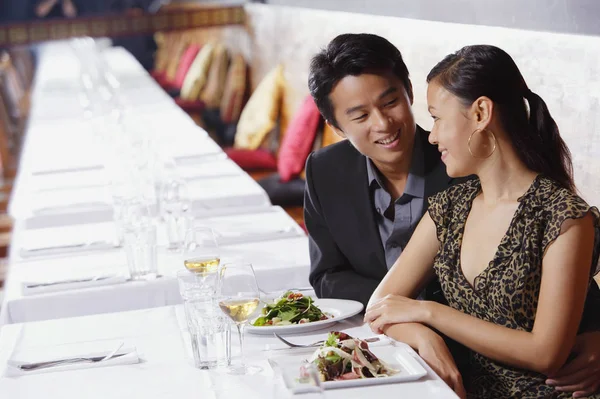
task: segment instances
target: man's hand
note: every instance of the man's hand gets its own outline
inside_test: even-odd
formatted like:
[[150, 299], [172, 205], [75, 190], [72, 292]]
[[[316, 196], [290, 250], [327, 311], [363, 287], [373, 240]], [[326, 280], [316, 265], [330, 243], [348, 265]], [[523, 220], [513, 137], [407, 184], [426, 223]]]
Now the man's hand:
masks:
[[573, 351], [576, 357], [568, 363], [560, 370], [546, 381], [547, 385], [555, 386], [557, 391], [568, 392], [572, 392], [575, 398], [588, 396], [600, 390], [600, 331], [578, 335], [576, 341]]
[[[415, 349], [418, 353], [433, 370], [461, 399], [466, 397], [466, 392], [462, 381], [462, 377], [458, 369], [451, 353], [443, 339], [431, 330], [429, 334], [424, 334], [419, 338], [417, 346]], [[394, 329], [396, 325], [390, 325], [384, 328], [384, 333], [394, 339]]]

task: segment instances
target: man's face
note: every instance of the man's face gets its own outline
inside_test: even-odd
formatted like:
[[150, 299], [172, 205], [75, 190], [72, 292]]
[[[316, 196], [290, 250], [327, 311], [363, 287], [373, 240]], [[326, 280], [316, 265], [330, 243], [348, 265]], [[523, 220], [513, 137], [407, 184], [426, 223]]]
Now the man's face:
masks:
[[413, 99], [407, 92], [401, 80], [396, 77], [391, 72], [382, 74], [368, 73], [356, 76], [347, 76], [338, 82], [330, 94], [330, 99], [332, 103], [335, 117], [341, 129], [334, 129], [339, 135], [348, 139], [359, 152], [372, 159], [377, 166], [391, 166], [400, 164], [403, 157], [410, 156], [413, 147], [415, 131], [415, 122], [411, 107]]

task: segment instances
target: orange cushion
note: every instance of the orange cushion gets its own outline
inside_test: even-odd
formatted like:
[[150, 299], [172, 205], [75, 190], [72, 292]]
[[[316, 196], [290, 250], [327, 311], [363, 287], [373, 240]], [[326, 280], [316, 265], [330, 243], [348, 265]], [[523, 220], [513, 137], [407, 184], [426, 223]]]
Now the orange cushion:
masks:
[[286, 182], [297, 176], [302, 172], [307, 158], [313, 146], [320, 120], [320, 113], [312, 97], [309, 94], [305, 99], [290, 123], [287, 128], [280, 148], [277, 169], [280, 175], [281, 181]]
[[250, 150], [230, 148], [227, 148], [223, 151], [239, 166], [245, 170], [275, 170], [277, 166], [277, 162], [275, 156], [271, 152], [262, 149]]
[[184, 79], [194, 60], [200, 49], [200, 45], [193, 44], [188, 47], [183, 54], [179, 62], [174, 80], [169, 82], [169, 86], [176, 89], [181, 89]]
[[220, 106], [220, 112], [221, 118], [224, 123], [231, 123], [236, 122], [239, 118], [241, 113], [247, 82], [247, 70], [246, 63], [242, 55], [237, 54], [232, 58], [225, 81], [225, 86], [223, 90]]

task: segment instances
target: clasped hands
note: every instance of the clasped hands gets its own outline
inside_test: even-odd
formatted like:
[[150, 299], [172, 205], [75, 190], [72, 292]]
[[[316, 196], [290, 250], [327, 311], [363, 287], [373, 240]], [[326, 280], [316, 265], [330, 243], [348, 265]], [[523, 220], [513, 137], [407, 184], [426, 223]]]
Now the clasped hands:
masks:
[[432, 302], [416, 300], [401, 296], [389, 294], [382, 298], [368, 307], [363, 320], [368, 323], [373, 332], [381, 335], [386, 325], [402, 323], [409, 323], [413, 322], [426, 324], [430, 320], [432, 311], [431, 306]]

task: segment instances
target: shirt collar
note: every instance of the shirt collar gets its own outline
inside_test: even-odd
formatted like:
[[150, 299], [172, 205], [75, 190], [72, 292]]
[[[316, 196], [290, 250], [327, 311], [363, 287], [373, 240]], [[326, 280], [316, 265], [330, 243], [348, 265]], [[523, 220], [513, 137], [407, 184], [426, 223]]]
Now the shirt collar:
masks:
[[[418, 129], [415, 133], [415, 138], [413, 147], [411, 163], [407, 180], [403, 195], [410, 195], [419, 198], [424, 198], [425, 180], [425, 162], [422, 144]], [[381, 174], [373, 163], [371, 159], [365, 156], [366, 161], [369, 188], [374, 186], [385, 190]]]

